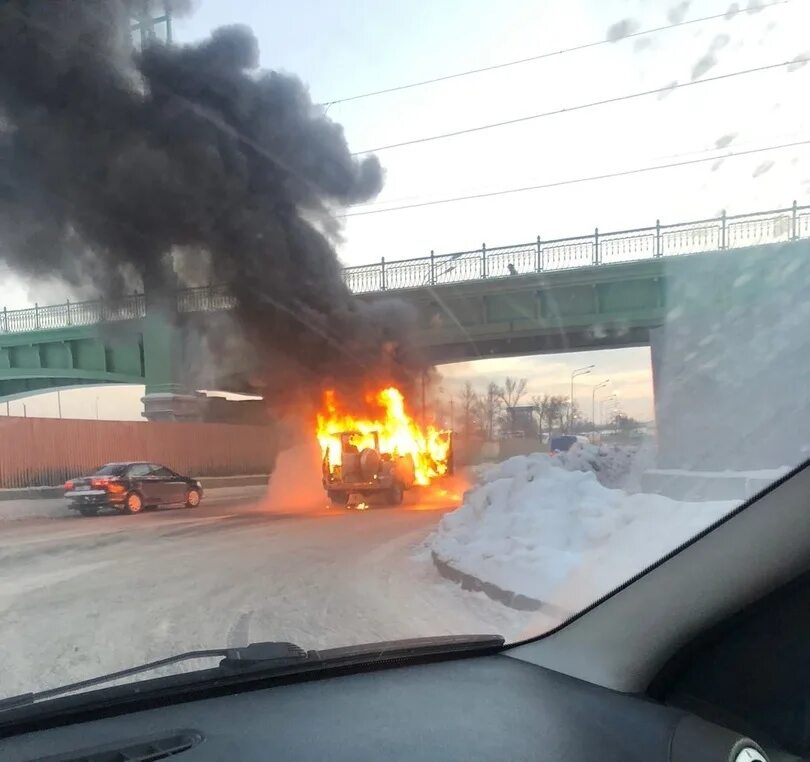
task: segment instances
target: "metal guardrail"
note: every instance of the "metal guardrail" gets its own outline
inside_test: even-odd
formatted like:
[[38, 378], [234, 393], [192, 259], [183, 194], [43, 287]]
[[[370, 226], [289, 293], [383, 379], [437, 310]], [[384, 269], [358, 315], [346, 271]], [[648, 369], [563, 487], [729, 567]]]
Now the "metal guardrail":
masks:
[[[355, 294], [399, 290], [532, 273], [552, 271], [738, 248], [810, 238], [810, 206], [799, 206], [795, 201], [791, 207], [728, 217], [724, 211], [719, 217], [663, 226], [658, 219], [653, 227], [602, 233], [597, 229], [589, 235], [549, 240], [537, 239], [528, 243], [492, 248], [485, 245], [475, 250], [388, 262], [383, 257], [379, 263], [344, 268], [344, 281]], [[89, 301], [0, 311], [0, 333], [16, 333], [139, 318], [145, 314], [144, 294], [134, 294], [115, 301]], [[214, 311], [232, 308], [237, 303], [225, 285], [180, 290], [177, 295], [177, 310], [183, 313]]]
[[482, 247], [475, 250], [403, 260], [389, 261], [344, 268], [345, 282], [354, 293], [362, 293], [415, 288], [514, 275], [551, 271], [745, 247], [810, 237], [810, 206], [798, 206], [795, 201], [791, 207], [749, 214], [729, 216], [724, 212], [719, 217], [663, 226], [659, 220], [651, 227], [603, 233], [597, 228], [589, 235], [548, 240], [537, 239], [527, 243], [495, 248]]
[[227, 286], [220, 285], [214, 286], [209, 286], [180, 290], [177, 295], [177, 306], [178, 312], [185, 313], [216, 311], [230, 309], [235, 306], [236, 300], [230, 293]]
[[31, 308], [12, 310], [3, 309], [0, 313], [0, 333], [16, 333], [86, 325], [141, 318], [145, 313], [145, 301], [143, 293], [124, 296], [116, 301], [100, 300], [77, 302], [67, 302], [63, 304], [42, 306], [36, 305]]

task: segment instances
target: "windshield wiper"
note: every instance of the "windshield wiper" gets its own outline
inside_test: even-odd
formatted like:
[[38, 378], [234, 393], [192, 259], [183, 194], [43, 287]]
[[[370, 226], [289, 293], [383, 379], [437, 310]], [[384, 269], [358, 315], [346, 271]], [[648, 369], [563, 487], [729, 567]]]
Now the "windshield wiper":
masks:
[[308, 661], [315, 652], [308, 653], [293, 643], [269, 641], [253, 643], [244, 647], [236, 648], [198, 650], [186, 652], [126, 669], [46, 690], [21, 694], [0, 700], [0, 711], [63, 695], [101, 684], [110, 682], [185, 661], [198, 659], [223, 657], [219, 664], [220, 670], [236, 670], [250, 668], [259, 665], [274, 667], [283, 667]]
[[[417, 638], [320, 650], [306, 651], [293, 643], [272, 641], [252, 643], [244, 647], [190, 651], [140, 665], [51, 689], [17, 695], [0, 700], [0, 712], [28, 706], [44, 700], [75, 693], [87, 688], [111, 682], [188, 660], [223, 657], [217, 667], [158, 678], [150, 682], [162, 682], [166, 688], [174, 681], [198, 684], [224, 677], [254, 676], [260, 672], [262, 676], [303, 670], [364, 664], [384, 664], [406, 662], [431, 656], [472, 655], [501, 650], [505, 641], [501, 635], [463, 635]], [[142, 693], [143, 682], [134, 682], [105, 690]], [[90, 699], [98, 692], [90, 692], [73, 698], [80, 698], [85, 695]]]

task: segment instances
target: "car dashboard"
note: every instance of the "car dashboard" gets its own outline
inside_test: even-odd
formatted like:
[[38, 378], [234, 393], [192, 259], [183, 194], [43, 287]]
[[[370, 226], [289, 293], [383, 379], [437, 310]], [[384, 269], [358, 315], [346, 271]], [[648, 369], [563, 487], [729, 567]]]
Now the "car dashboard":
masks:
[[206, 762], [216, 760], [304, 760], [319, 759], [384, 762], [398, 760], [565, 760], [723, 762], [739, 759], [754, 762], [757, 756], [739, 756], [753, 745], [738, 734], [702, 720], [682, 710], [645, 699], [611, 691], [502, 654], [376, 670], [279, 685], [24, 733], [0, 741], [0, 758], [8, 762], [39, 759], [92, 762], [117, 759], [176, 759], [180, 762]]

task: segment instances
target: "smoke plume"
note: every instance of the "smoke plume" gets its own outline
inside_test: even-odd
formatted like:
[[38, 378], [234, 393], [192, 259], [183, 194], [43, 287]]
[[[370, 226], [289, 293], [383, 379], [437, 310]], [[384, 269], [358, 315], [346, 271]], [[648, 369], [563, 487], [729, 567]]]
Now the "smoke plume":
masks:
[[137, 53], [130, 42], [130, 14], [138, 0], [6, 0], [0, 7], [0, 257], [28, 275], [57, 275], [72, 285], [95, 283], [101, 293], [116, 294], [136, 284], [153, 296], [187, 283], [226, 283], [239, 302], [238, 315], [256, 353], [255, 364], [275, 379], [281, 364], [288, 370], [283, 382], [376, 371], [395, 376], [412, 362], [405, 349], [410, 317], [402, 307], [368, 308], [356, 300], [345, 286], [332, 243], [338, 230], [334, 209], [375, 197], [384, 180], [377, 157], [352, 158], [342, 129], [313, 104], [303, 83], [293, 75], [258, 69], [258, 45], [251, 31], [243, 26], [222, 27], [200, 44], [181, 46], [152, 45]]

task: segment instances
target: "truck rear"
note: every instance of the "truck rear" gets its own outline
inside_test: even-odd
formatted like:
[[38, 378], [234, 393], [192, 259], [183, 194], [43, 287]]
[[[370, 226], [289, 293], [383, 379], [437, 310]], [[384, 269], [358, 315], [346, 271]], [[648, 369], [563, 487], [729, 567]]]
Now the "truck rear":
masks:
[[[354, 506], [366, 503], [375, 498], [395, 506], [402, 502], [404, 491], [412, 487], [415, 481], [415, 465], [411, 455], [399, 455], [387, 452], [380, 452], [379, 433], [363, 434], [353, 431], [339, 433], [339, 451], [334, 453], [334, 448], [325, 448], [322, 463], [323, 485], [333, 505], [344, 506]], [[374, 444], [368, 443], [370, 435]], [[366, 445], [361, 448], [358, 443]]]

